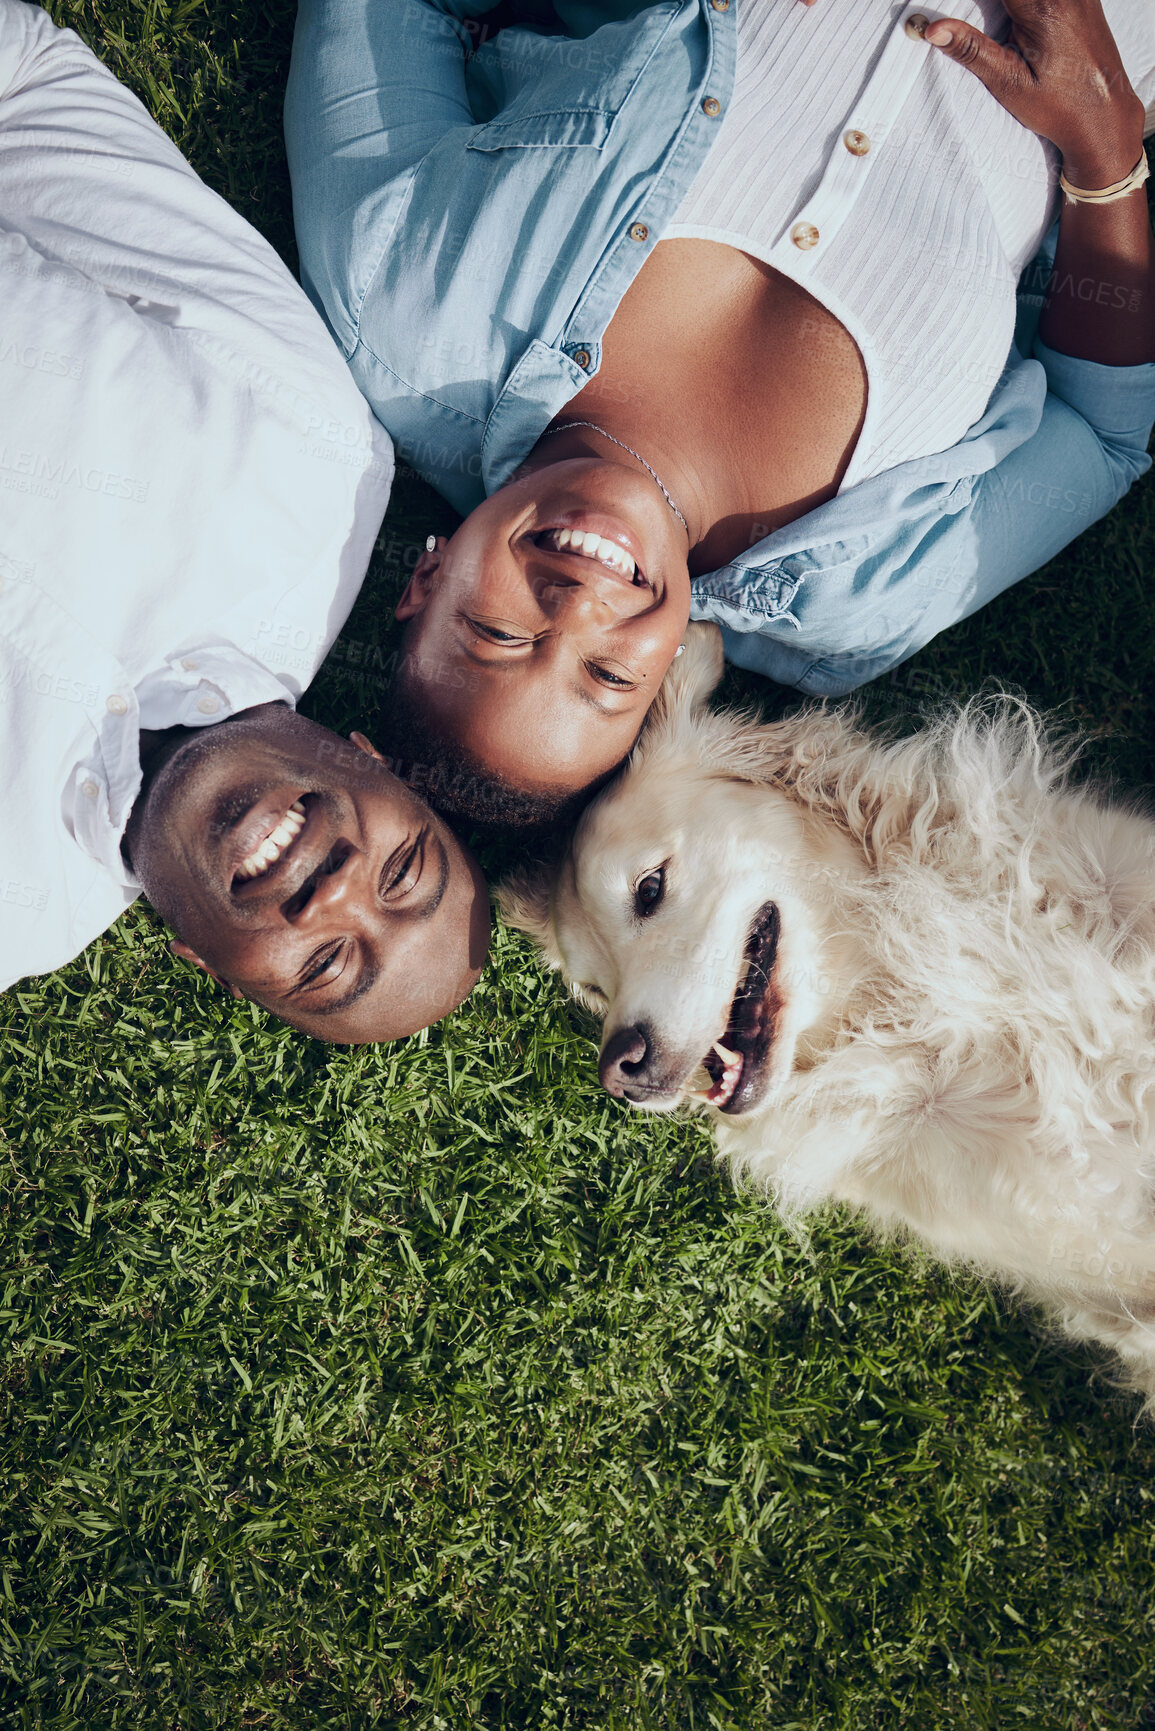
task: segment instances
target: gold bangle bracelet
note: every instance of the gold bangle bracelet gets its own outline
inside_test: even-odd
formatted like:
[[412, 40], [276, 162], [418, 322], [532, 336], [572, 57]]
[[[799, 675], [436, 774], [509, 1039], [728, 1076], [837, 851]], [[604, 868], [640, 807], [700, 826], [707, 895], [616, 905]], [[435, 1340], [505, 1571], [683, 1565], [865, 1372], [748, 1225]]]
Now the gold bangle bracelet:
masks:
[[1087, 190], [1073, 186], [1060, 172], [1060, 185], [1068, 203], [1107, 204], [1122, 198], [1143, 185], [1149, 177], [1149, 165], [1144, 152], [1130, 174], [1114, 184], [1098, 190]]

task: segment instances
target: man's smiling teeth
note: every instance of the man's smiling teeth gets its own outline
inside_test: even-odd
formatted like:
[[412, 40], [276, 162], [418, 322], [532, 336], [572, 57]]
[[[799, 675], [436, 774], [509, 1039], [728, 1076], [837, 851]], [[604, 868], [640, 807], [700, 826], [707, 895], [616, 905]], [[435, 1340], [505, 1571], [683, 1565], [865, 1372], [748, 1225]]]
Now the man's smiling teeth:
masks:
[[288, 810], [280, 822], [250, 855], [242, 861], [235, 875], [241, 878], [252, 879], [266, 872], [291, 845], [305, 824], [305, 811], [299, 799]]
[[633, 580], [636, 573], [635, 561], [621, 546], [594, 532], [572, 531], [568, 529], [547, 531], [542, 537], [542, 541], [556, 550], [591, 558]]

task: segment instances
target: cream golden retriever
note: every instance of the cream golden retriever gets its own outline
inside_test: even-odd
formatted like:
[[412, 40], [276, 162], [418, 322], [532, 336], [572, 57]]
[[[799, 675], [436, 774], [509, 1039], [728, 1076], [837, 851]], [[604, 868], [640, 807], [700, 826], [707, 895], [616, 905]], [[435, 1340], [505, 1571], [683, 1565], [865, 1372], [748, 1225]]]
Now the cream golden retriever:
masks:
[[945, 1260], [979, 1270], [1043, 1303], [1070, 1335], [1114, 1347], [1133, 1386], [1155, 1402], [1155, 822], [1071, 782], [1072, 747], [1046, 741], [1036, 717], [1011, 698], [967, 705], [906, 739], [888, 742], [859, 729], [850, 710], [813, 708], [772, 725], [706, 707], [722, 666], [717, 630], [694, 626], [626, 769], [584, 814], [559, 869], [519, 874], [499, 892], [506, 917], [533, 936], [575, 994], [605, 1020], [599, 1072], [607, 1090], [635, 1107], [665, 1113], [697, 1101], [736, 1177], [769, 1189], [787, 1215], [829, 1200], [849, 1204], [880, 1230], [910, 1234]]

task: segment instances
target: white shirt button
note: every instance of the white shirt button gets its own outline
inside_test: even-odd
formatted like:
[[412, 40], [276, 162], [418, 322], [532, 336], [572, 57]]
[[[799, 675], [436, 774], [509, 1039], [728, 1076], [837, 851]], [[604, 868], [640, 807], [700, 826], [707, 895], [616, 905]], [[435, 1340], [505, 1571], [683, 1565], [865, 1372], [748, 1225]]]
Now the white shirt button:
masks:
[[91, 800], [96, 799], [99, 793], [99, 787], [96, 781], [87, 778], [81, 785], [81, 791], [84, 796]]
[[198, 664], [194, 658], [183, 658], [180, 663], [182, 670], [192, 672], [197, 670]]
[[799, 222], [792, 228], [790, 237], [794, 245], [801, 250], [810, 250], [819, 243], [820, 233], [816, 226], [808, 222]]
[[106, 708], [109, 713], [116, 715], [124, 715], [128, 709], [128, 702], [122, 695], [115, 693], [106, 698]]
[[929, 19], [924, 15], [916, 13], [907, 18], [904, 25], [905, 32], [909, 38], [922, 40], [929, 26]]
[[215, 697], [207, 694], [198, 699], [196, 707], [199, 712], [207, 716], [215, 715], [221, 707], [220, 701]]
[[850, 129], [843, 135], [843, 143], [848, 152], [855, 156], [860, 157], [866, 155], [872, 146], [868, 135], [856, 129]]

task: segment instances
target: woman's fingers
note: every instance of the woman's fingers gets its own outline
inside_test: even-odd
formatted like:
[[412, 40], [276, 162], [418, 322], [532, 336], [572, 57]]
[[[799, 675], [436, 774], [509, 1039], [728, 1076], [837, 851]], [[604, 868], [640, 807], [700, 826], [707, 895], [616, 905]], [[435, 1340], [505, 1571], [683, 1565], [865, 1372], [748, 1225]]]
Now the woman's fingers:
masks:
[[1098, 174], [1127, 157], [1133, 165], [1142, 128], [1142, 106], [1130, 85], [1098, 0], [1028, 7], [1019, 2], [1007, 8], [1013, 18], [1011, 46], [1002, 46], [974, 27], [951, 18], [937, 21], [926, 29], [925, 41], [937, 51], [965, 66], [1022, 125], [1045, 138], [1088, 173]]
[[1029, 66], [1020, 53], [997, 43], [975, 27], [957, 20], [939, 20], [926, 30], [925, 40], [949, 58], [964, 65], [977, 76], [997, 101], [1025, 124], [1032, 125], [1022, 109], [1036, 95], [1036, 82]]

